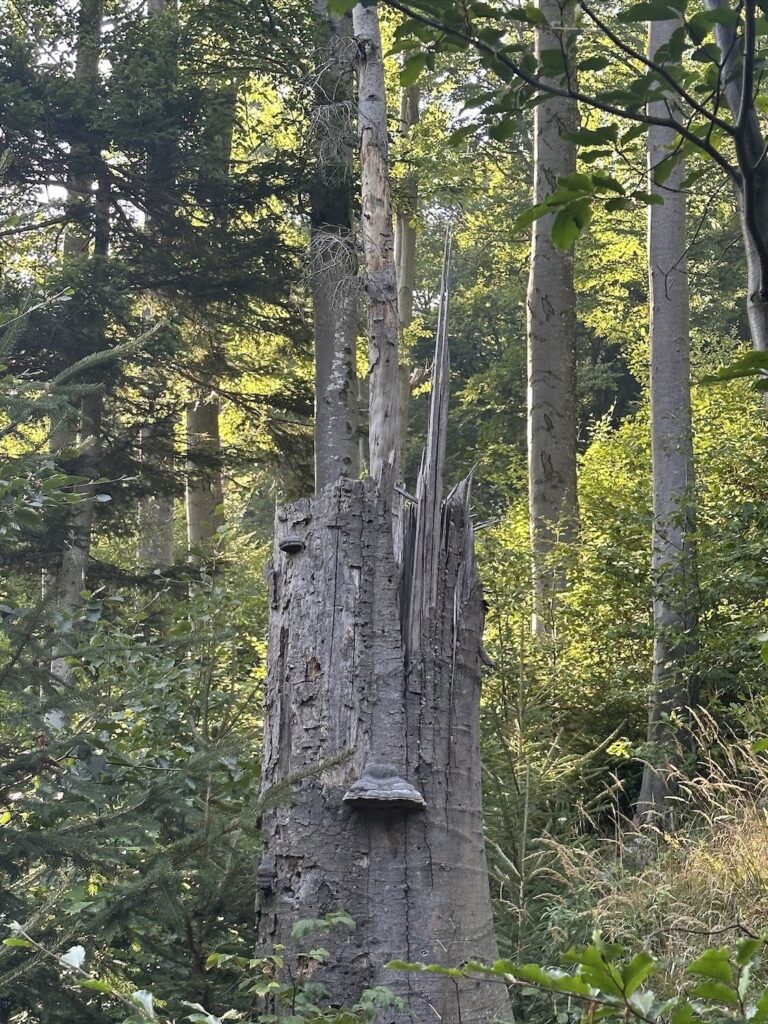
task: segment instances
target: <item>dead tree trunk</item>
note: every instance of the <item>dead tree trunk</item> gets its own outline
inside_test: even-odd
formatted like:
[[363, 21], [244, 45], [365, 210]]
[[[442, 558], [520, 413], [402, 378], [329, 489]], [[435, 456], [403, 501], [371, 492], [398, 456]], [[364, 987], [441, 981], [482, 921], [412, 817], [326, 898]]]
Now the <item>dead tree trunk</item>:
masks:
[[398, 365], [398, 340], [399, 330], [389, 167], [386, 94], [382, 46], [376, 4], [357, 3], [352, 12], [353, 27], [358, 49], [358, 127], [360, 142], [362, 229], [366, 273], [365, 286], [367, 297], [369, 348], [369, 448], [370, 474], [386, 494], [397, 481], [399, 472]]
[[[554, 632], [554, 611], [557, 592], [566, 584], [562, 573], [552, 566], [552, 553], [557, 541], [573, 537], [578, 516], [576, 466], [577, 442], [576, 401], [576, 302], [573, 273], [573, 251], [563, 252], [552, 241], [553, 214], [534, 222], [527, 301], [529, 514], [533, 563], [533, 631], [544, 635]], [[534, 111], [534, 201], [539, 204], [557, 189], [557, 179], [576, 171], [576, 145], [565, 136], [578, 128], [577, 101], [568, 98], [543, 96]], [[568, 65], [565, 78], [575, 74], [573, 34], [574, 4], [569, 0], [538, 0], [538, 10], [547, 18], [547, 27], [536, 28], [536, 52], [539, 57], [547, 51], [561, 50]]]
[[436, 357], [429, 439], [417, 489], [418, 506], [403, 513], [397, 545], [393, 541], [391, 499], [372, 481], [338, 480], [315, 497], [277, 510], [274, 563], [270, 572], [270, 625], [263, 764], [263, 856], [259, 871], [258, 941], [261, 952], [283, 942], [293, 958], [298, 950], [289, 933], [295, 920], [343, 909], [357, 921], [356, 931], [322, 936], [332, 955], [322, 977], [335, 1004], [351, 1004], [367, 986], [385, 984], [405, 999], [413, 1014], [389, 1011], [387, 1021], [490, 1022], [507, 1007], [503, 986], [384, 970], [390, 957], [446, 964], [496, 956], [482, 826], [479, 744], [480, 651], [484, 606], [475, 563], [468, 480], [441, 499], [449, 370], [443, 329]]
[[329, 16], [326, 0], [314, 0], [318, 69], [312, 120], [312, 134], [315, 162], [311, 192], [312, 222], [310, 281], [312, 292], [316, 380], [315, 435], [315, 488], [317, 492], [341, 476], [356, 478], [359, 474], [358, 399], [356, 357], [357, 331], [357, 261], [353, 233], [354, 176], [353, 171], [353, 82], [356, 51], [350, 16]]

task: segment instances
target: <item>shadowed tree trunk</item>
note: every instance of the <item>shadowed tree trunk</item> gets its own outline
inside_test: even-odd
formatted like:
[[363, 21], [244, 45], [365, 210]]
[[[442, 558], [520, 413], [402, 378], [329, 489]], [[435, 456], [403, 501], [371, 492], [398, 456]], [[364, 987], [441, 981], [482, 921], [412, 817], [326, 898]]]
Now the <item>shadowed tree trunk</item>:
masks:
[[352, 36], [351, 16], [329, 16], [326, 0], [313, 0], [318, 60], [318, 75], [312, 121], [312, 134], [315, 162], [311, 194], [312, 216], [311, 263], [310, 279], [312, 291], [316, 379], [315, 436], [315, 488], [317, 492], [341, 476], [359, 476], [358, 397], [356, 358], [357, 328], [357, 262], [353, 232], [354, 175], [353, 170], [354, 109], [353, 84], [357, 49]]
[[[427, 447], [417, 487], [418, 504], [403, 511], [397, 542], [393, 542], [391, 500], [373, 481], [338, 480], [315, 497], [277, 510], [274, 562], [269, 575], [271, 605], [263, 762], [263, 839], [257, 933], [260, 952], [285, 942], [290, 960], [298, 950], [290, 935], [294, 921], [343, 909], [356, 920], [356, 931], [322, 936], [331, 953], [330, 967], [319, 972], [335, 1003], [351, 1005], [365, 987], [385, 984], [405, 999], [416, 1020], [487, 1024], [508, 1007], [504, 986], [389, 971], [382, 966], [392, 957], [448, 964], [496, 957], [482, 827], [479, 743], [480, 652], [484, 607], [476, 566], [467, 480], [442, 500], [448, 381], [446, 337], [447, 293], [444, 288]], [[392, 1010], [385, 1019], [405, 1023], [411, 1014]]]
[[[78, 451], [74, 474], [87, 479], [73, 488], [79, 500], [72, 505], [56, 566], [44, 581], [44, 588], [59, 619], [56, 629], [61, 629], [75, 614], [82, 603], [90, 555], [94, 497], [93, 480], [99, 476], [99, 444], [102, 410], [102, 396], [94, 392], [74, 401], [71, 413], [64, 415], [52, 433], [51, 446], [54, 452], [63, 452], [77, 445]], [[94, 258], [107, 258], [109, 242], [109, 192], [106, 182], [100, 182], [94, 205], [92, 190], [94, 177], [93, 154], [88, 144], [72, 147], [67, 192], [67, 204], [71, 218], [63, 238], [63, 258], [65, 262], [87, 258], [91, 235], [89, 214], [93, 213], [94, 235]], [[75, 80], [94, 89], [98, 79], [102, 9], [101, 0], [83, 0], [79, 14]], [[69, 687], [73, 684], [73, 669], [64, 656], [60, 635], [55, 641], [50, 662], [50, 673], [55, 685]], [[49, 725], [64, 726], [63, 715], [55, 709], [48, 716]]]
[[[743, 11], [745, 31], [739, 38], [731, 20], [723, 18], [724, 24], [715, 24], [713, 28], [714, 37], [723, 59], [724, 97], [733, 117], [736, 128], [735, 144], [741, 173], [735, 185], [747, 266], [747, 311], [753, 345], [758, 351], [768, 351], [768, 147], [754, 102], [755, 82], [755, 68], [751, 64], [755, 57], [756, 18], [757, 12], [755, 0], [745, 0]], [[705, 9], [732, 11], [726, 0], [705, 0]], [[746, 69], [743, 60], [745, 53], [748, 59]]]
[[365, 259], [369, 347], [369, 448], [370, 474], [386, 494], [397, 481], [399, 472], [398, 369], [398, 339], [399, 331], [389, 168], [386, 95], [382, 45], [376, 3], [366, 6], [359, 2], [352, 10], [353, 27], [358, 49], [358, 128], [360, 143], [362, 230]]
[[[400, 386], [399, 391], [399, 450], [403, 461], [408, 433], [410, 394], [410, 374], [409, 355], [406, 335], [413, 319], [413, 304], [416, 275], [416, 231], [415, 220], [418, 202], [418, 174], [410, 168], [403, 179], [395, 226], [394, 241], [398, 296], [398, 309], [400, 334], [399, 369]], [[400, 134], [405, 139], [419, 120], [420, 90], [418, 84], [402, 88], [400, 111]]]
[[171, 480], [174, 468], [174, 439], [175, 415], [144, 426], [140, 432], [141, 460], [154, 484], [153, 491], [140, 499], [138, 513], [138, 529], [137, 562], [140, 567], [149, 570], [169, 568], [174, 562], [173, 512], [174, 504], [171, 488]]
[[[149, 493], [139, 499], [137, 558], [138, 565], [145, 569], [163, 569], [172, 565], [174, 560], [174, 537], [172, 476], [174, 463], [174, 440], [176, 416], [160, 414], [160, 418], [146, 422], [140, 432], [140, 454], [144, 477], [150, 485]], [[151, 139], [152, 148], [148, 163], [148, 177], [159, 217], [154, 217], [151, 210], [147, 213], [146, 229], [153, 245], [162, 245], [163, 232], [168, 230], [164, 218], [172, 208], [173, 189], [177, 156], [175, 141], [170, 136]], [[169, 27], [175, 36], [178, 28], [175, 2], [168, 3], [164, 0], [147, 0], [147, 13], [149, 22], [155, 33], [168, 33]], [[157, 101], [161, 102], [172, 93], [171, 85], [177, 74], [177, 60], [167, 61], [165, 53], [166, 63], [162, 70], [172, 82], [163, 81]]]
[[219, 402], [216, 396], [209, 395], [187, 405], [186, 413], [187, 480], [186, 489], [187, 538], [191, 562], [198, 565], [208, 565], [215, 557], [219, 538], [218, 529], [223, 523], [221, 508], [223, 497], [221, 466], [221, 450], [219, 428]]
[[[681, 160], [663, 186], [654, 183], [654, 168], [668, 156], [675, 142], [675, 131], [652, 125], [648, 133], [649, 189], [664, 200], [663, 205], [650, 205], [648, 215], [649, 294], [650, 302], [650, 379], [653, 511], [652, 573], [654, 592], [653, 614], [654, 624], [653, 676], [648, 738], [651, 750], [644, 772], [637, 810], [639, 820], [662, 823], [669, 809], [670, 782], [669, 771], [676, 747], [675, 728], [669, 716], [690, 709], [695, 687], [689, 663], [695, 641], [696, 609], [695, 556], [693, 536], [694, 490], [690, 386], [689, 299], [686, 257], [686, 197], [681, 185], [686, 173]], [[651, 57], [668, 42], [678, 25], [671, 20], [650, 22], [649, 51]], [[669, 108], [663, 103], [649, 104], [649, 112], [659, 115]]]
[[[561, 251], [552, 240], [553, 214], [534, 221], [527, 301], [528, 332], [528, 424], [529, 508], [533, 566], [534, 632], [546, 634], [554, 631], [555, 594], [565, 586], [564, 575], [551, 565], [551, 553], [557, 538], [566, 541], [574, 536], [578, 517], [576, 469], [576, 300], [573, 281], [573, 250]], [[576, 171], [576, 145], [564, 137], [578, 128], [577, 102], [569, 98], [544, 96], [534, 111], [534, 201], [538, 204], [557, 189], [557, 179]], [[569, 73], [574, 75], [573, 33], [567, 30], [573, 25], [574, 9], [571, 1], [539, 0], [538, 7], [551, 28], [536, 28], [536, 53], [540, 59], [543, 52], [563, 49], [568, 56]]]

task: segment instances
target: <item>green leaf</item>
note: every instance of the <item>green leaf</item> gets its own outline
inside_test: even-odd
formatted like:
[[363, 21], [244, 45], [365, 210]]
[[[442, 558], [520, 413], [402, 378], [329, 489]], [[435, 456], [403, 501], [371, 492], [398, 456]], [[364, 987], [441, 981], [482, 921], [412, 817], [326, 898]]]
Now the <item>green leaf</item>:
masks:
[[739, 1001], [738, 995], [734, 989], [722, 981], [707, 980], [698, 984], [690, 991], [690, 995], [695, 999], [703, 999], [710, 1000], [728, 1005], [738, 1005]]
[[599, 71], [605, 69], [610, 63], [609, 58], [602, 56], [590, 57], [580, 62], [578, 66], [579, 71]]
[[[747, 965], [754, 957], [764, 944], [765, 939], [757, 938], [748, 938], [741, 941], [737, 946], [735, 959], [737, 964], [742, 967]], [[768, 749], [768, 740], [764, 741], [766, 745], [763, 749]]]
[[108, 982], [97, 979], [81, 979], [76, 982], [78, 986], [82, 988], [107, 994], [112, 994], [114, 990], [112, 986]]
[[678, 163], [678, 156], [677, 154], [666, 157], [652, 168], [652, 174], [654, 182], [658, 185], [665, 183], [670, 177]]
[[501, 121], [491, 126], [488, 131], [489, 136], [497, 141], [505, 141], [513, 137], [519, 131], [519, 122], [517, 118], [506, 118]]
[[753, 742], [750, 747], [751, 751], [755, 753], [759, 753], [768, 750], [768, 738], [764, 738]]
[[644, 0], [635, 4], [626, 11], [619, 13], [618, 20], [624, 23], [629, 23], [678, 19], [680, 15], [670, 4], [659, 0]]
[[691, 963], [687, 969], [689, 973], [729, 984], [733, 982], [733, 973], [728, 948], [715, 949], [711, 948], [706, 950], [699, 958]]
[[513, 232], [518, 232], [531, 226], [535, 221], [548, 214], [552, 213], [552, 209], [546, 203], [541, 203], [529, 208], [517, 217], [513, 225]]
[[39, 513], [30, 508], [21, 508], [16, 510], [13, 514], [17, 522], [23, 526], [34, 527], [38, 526], [42, 523], [42, 519]]
[[713, 374], [707, 375], [701, 379], [700, 383], [709, 384], [752, 376], [759, 376], [768, 371], [768, 352], [758, 351], [753, 350], [744, 354], [727, 366]]
[[34, 948], [34, 943], [26, 939], [11, 937], [3, 940], [3, 944], [10, 947], [27, 948]]
[[569, 204], [558, 212], [552, 227], [552, 239], [555, 245], [563, 251], [568, 251], [582, 231], [588, 224], [591, 218], [591, 197], [584, 197]]
[[384, 966], [387, 969], [409, 972], [420, 972], [426, 970], [426, 964], [419, 962], [408, 962], [396, 959], [387, 962]]
[[423, 52], [419, 52], [407, 58], [399, 75], [400, 84], [405, 87], [415, 84], [421, 75], [426, 65], [429, 54]]
[[329, 14], [342, 16], [350, 13], [355, 6], [356, 6], [357, 0], [328, 0], [327, 7]]
[[643, 951], [635, 956], [630, 962], [621, 968], [621, 974], [624, 986], [624, 994], [628, 996], [632, 995], [640, 985], [656, 968], [656, 962], [653, 956], [647, 951]]

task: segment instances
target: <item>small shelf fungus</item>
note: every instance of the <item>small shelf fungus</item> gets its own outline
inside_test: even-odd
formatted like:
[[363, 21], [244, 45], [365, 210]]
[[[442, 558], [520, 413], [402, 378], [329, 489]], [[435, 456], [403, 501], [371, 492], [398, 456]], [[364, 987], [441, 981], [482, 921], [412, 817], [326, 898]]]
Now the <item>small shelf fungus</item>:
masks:
[[415, 787], [396, 774], [394, 765], [384, 762], [369, 762], [364, 768], [361, 778], [352, 784], [343, 797], [343, 801], [350, 804], [360, 810], [376, 811], [391, 808], [401, 808], [407, 810], [422, 810], [426, 805], [425, 800]]
[[268, 893], [274, 891], [275, 883], [277, 875], [274, 857], [266, 852], [257, 867], [257, 883], [262, 892]]
[[279, 549], [289, 555], [296, 555], [302, 552], [305, 547], [305, 542], [300, 536], [293, 534], [287, 534], [278, 544]]

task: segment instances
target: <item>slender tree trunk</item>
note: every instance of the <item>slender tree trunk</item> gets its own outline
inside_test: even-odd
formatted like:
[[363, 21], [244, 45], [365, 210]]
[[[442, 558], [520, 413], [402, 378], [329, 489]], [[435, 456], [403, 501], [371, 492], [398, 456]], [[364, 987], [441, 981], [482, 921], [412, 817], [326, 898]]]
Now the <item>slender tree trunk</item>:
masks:
[[[578, 520], [576, 465], [577, 420], [576, 399], [576, 303], [573, 279], [573, 252], [559, 250], [552, 241], [553, 214], [534, 222], [527, 302], [528, 330], [528, 416], [529, 506], [533, 566], [534, 632], [553, 633], [555, 595], [566, 584], [563, 575], [550, 564], [553, 546], [558, 539], [566, 541], [574, 536]], [[539, 203], [557, 189], [557, 179], [576, 171], [576, 145], [563, 136], [578, 127], [578, 110], [575, 100], [546, 96], [534, 108], [534, 200]], [[563, 5], [557, 0], [539, 0], [538, 7], [551, 27], [536, 29], [536, 53], [563, 47], [569, 59], [569, 75], [575, 74], [573, 35], [573, 4], [568, 0]]]
[[[72, 414], [65, 414], [52, 432], [51, 446], [55, 453], [72, 448], [77, 439], [78, 453], [75, 474], [86, 478], [86, 482], [75, 486], [74, 491], [80, 500], [73, 505], [67, 522], [65, 538], [55, 568], [44, 581], [44, 588], [57, 614], [59, 631], [66, 630], [66, 626], [82, 603], [82, 593], [85, 587], [90, 551], [94, 496], [93, 480], [97, 477], [102, 409], [102, 397], [94, 392], [73, 403]], [[101, 182], [94, 207], [92, 196], [93, 178], [93, 155], [89, 144], [72, 147], [67, 194], [67, 202], [70, 218], [63, 240], [63, 258], [65, 262], [87, 256], [91, 235], [88, 217], [90, 209], [94, 209], [94, 258], [106, 258], [109, 244], [109, 193], [105, 183]], [[98, 78], [102, 9], [101, 0], [83, 0], [80, 10], [75, 75], [77, 81], [95, 86]], [[71, 687], [73, 681], [73, 671], [63, 654], [60, 635], [54, 643], [50, 666], [51, 677], [57, 686]], [[64, 727], [63, 712], [53, 711], [49, 716], [50, 725]]]
[[353, 84], [356, 50], [350, 17], [328, 16], [327, 0], [314, 0], [314, 8], [319, 69], [312, 122], [315, 163], [312, 188], [311, 284], [312, 288], [316, 379], [315, 436], [315, 488], [318, 492], [341, 476], [359, 476], [358, 401], [356, 357], [357, 335], [357, 263], [353, 233]]
[[[648, 738], [651, 751], [643, 776], [637, 811], [639, 820], [658, 823], [667, 817], [672, 783], [669, 776], [676, 745], [671, 715], [689, 710], [696, 693], [690, 665], [696, 623], [694, 525], [694, 483], [690, 383], [689, 297], [686, 257], [686, 196], [681, 186], [686, 173], [682, 160], [662, 187], [654, 183], [654, 168], [668, 156], [677, 138], [673, 130], [651, 125], [647, 140], [649, 190], [663, 198], [664, 204], [648, 207], [648, 241], [650, 320], [650, 379], [653, 515], [652, 563], [654, 636], [653, 673]], [[649, 51], [652, 58], [668, 41], [678, 25], [672, 20], [650, 22]], [[649, 104], [649, 113], [659, 116], [668, 110], [666, 103]]]
[[[174, 561], [174, 537], [172, 477], [174, 462], [175, 415], [162, 415], [154, 420], [151, 416], [141, 429], [139, 438], [142, 475], [149, 485], [149, 492], [139, 499], [137, 561], [141, 568], [151, 570], [168, 568]], [[163, 214], [168, 210], [172, 193], [177, 156], [175, 143], [172, 138], [154, 140], [154, 149], [148, 162], [148, 179], [155, 187], [155, 202]], [[164, 19], [170, 14], [174, 32], [176, 28], [176, 6], [174, 0], [169, 4], [164, 0], [147, 0], [147, 13], [150, 24], [156, 32], [166, 32], [169, 23]], [[158, 236], [163, 230], [163, 217], [156, 218], [150, 208], [147, 215], [146, 230], [152, 245], [162, 244]]]
[[467, 480], [442, 501], [448, 377], [445, 323], [446, 298], [435, 364], [429, 437], [417, 488], [418, 504], [401, 516], [399, 544], [393, 546], [391, 500], [373, 481], [340, 480], [314, 498], [277, 509], [275, 557], [270, 574], [270, 629], [263, 760], [263, 855], [259, 870], [258, 946], [262, 953], [283, 942], [291, 970], [300, 952], [290, 934], [294, 921], [343, 908], [355, 919], [358, 928], [322, 936], [333, 965], [317, 975], [328, 987], [332, 1003], [351, 1005], [365, 987], [386, 984], [405, 1000], [410, 1011], [387, 1011], [387, 1022], [440, 1020], [447, 1024], [486, 1024], [508, 1009], [504, 986], [388, 971], [381, 966], [393, 957], [446, 964], [496, 957], [482, 827], [479, 745], [480, 648], [483, 620], [482, 590], [477, 576]]
[[140, 499], [138, 513], [138, 531], [137, 560], [140, 567], [149, 570], [169, 568], [174, 563], [174, 546], [173, 525], [174, 503], [170, 483], [174, 468], [174, 438], [175, 416], [169, 416], [162, 420], [147, 424], [140, 430], [141, 460], [149, 478], [154, 481], [152, 492]]
[[[723, 57], [724, 97], [737, 128], [735, 143], [741, 178], [735, 187], [747, 264], [747, 314], [753, 346], [758, 351], [768, 351], [768, 148], [752, 96], [742, 97], [742, 65], [744, 40], [738, 36], [732, 23], [714, 25], [715, 41]], [[704, 0], [707, 10], [732, 10], [727, 0]], [[756, 13], [755, 0], [746, 0], [743, 16], [754, 24]]]
[[[418, 203], [418, 176], [412, 168], [406, 174], [402, 183], [401, 198], [395, 224], [394, 242], [398, 292], [398, 309], [400, 333], [399, 374], [399, 418], [400, 428], [399, 449], [403, 460], [408, 433], [410, 394], [410, 367], [408, 355], [407, 333], [413, 319], [413, 304], [416, 276], [416, 231], [415, 220]], [[419, 120], [420, 88], [415, 84], [402, 89], [400, 112], [400, 134], [405, 139]]]
[[[94, 480], [99, 476], [100, 438], [102, 403], [101, 395], [88, 395], [80, 401], [79, 455], [75, 474], [87, 478], [85, 483], [75, 485], [74, 490], [79, 500], [73, 507], [68, 525], [67, 538], [61, 554], [61, 559], [54, 585], [53, 602], [57, 612], [64, 620], [70, 619], [82, 604], [82, 592], [85, 588], [90, 552], [94, 499]], [[73, 682], [73, 670], [62, 654], [61, 646], [57, 643], [54, 649], [50, 670], [53, 679], [57, 684], [69, 687]]]
[[223, 499], [219, 421], [219, 400], [214, 396], [207, 396], [188, 404], [186, 412], [187, 469], [186, 502], [188, 546], [191, 560], [196, 565], [208, 565], [215, 560], [219, 539], [218, 528], [224, 524], [221, 509]]
[[359, 2], [352, 10], [353, 27], [358, 49], [358, 128], [360, 141], [362, 229], [366, 269], [365, 287], [367, 298], [369, 346], [369, 444], [370, 474], [386, 494], [397, 481], [399, 473], [399, 406], [397, 284], [395, 267], [389, 168], [386, 97], [382, 48], [376, 3], [365, 6]]

